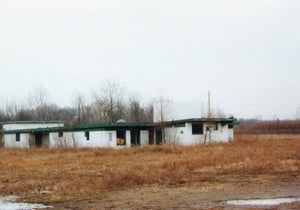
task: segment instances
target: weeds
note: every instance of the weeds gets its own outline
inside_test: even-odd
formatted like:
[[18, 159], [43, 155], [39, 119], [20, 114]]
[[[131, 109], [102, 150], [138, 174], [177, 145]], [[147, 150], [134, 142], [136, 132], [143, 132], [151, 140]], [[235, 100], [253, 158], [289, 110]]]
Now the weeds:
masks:
[[251, 174], [276, 174], [281, 173], [300, 174], [300, 137], [296, 135], [254, 135], [238, 134], [234, 142], [186, 147], [172, 145], [150, 146], [139, 148], [138, 147], [119, 150], [98, 148], [94, 149], [47, 149], [43, 148], [23, 149], [0, 149], [0, 195], [23, 194], [34, 197], [32, 193], [47, 190], [52, 192], [43, 197], [50, 201], [75, 199], [84, 196], [95, 196], [104, 191], [109, 190], [122, 189], [146, 185], [176, 185], [195, 184], [212, 180], [211, 174], [223, 175], [230, 174], [234, 175]]

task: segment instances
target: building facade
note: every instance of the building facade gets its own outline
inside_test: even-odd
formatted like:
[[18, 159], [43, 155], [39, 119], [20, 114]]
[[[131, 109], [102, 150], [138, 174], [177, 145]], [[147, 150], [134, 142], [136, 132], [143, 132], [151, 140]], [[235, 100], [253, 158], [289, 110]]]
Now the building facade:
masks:
[[187, 119], [174, 121], [151, 123], [135, 123], [129, 122], [105, 123], [70, 126], [66, 126], [61, 122], [16, 122], [2, 123], [2, 137], [4, 142], [4, 146], [10, 148], [48, 147], [52, 148], [61, 147], [94, 147], [117, 148], [123, 148], [135, 146], [142, 146], [154, 144], [162, 144], [164, 143], [182, 145], [192, 145], [219, 142], [227, 142], [233, 140], [233, 126], [235, 122], [235, 118], [216, 118], [212, 119], [202, 118]]
[[193, 145], [218, 142], [228, 142], [234, 140], [234, 132], [233, 127], [236, 122], [236, 118], [204, 118], [202, 113], [198, 111], [201, 110], [201, 103], [197, 102], [187, 103], [162, 103], [154, 104], [153, 115], [153, 123], [126, 122], [121, 120], [117, 122], [80, 125], [70, 126], [66, 126], [61, 122], [12, 122], [2, 123], [2, 138], [5, 147], [16, 147], [20, 148], [39, 147], [95, 147], [124, 148], [134, 146], [142, 146], [154, 144], [164, 144]]
[[153, 132], [153, 125], [149, 123], [129, 123], [125, 122], [117, 123], [105, 123], [85, 125], [69, 126], [65, 126], [60, 122], [53, 123], [51, 122], [11, 122], [7, 123], [2, 123], [2, 134], [5, 147], [30, 148], [28, 147], [49, 147], [53, 148], [58, 147], [104, 147], [121, 148], [139, 145], [146, 145], [152, 142], [149, 138], [151, 137], [150, 132]]

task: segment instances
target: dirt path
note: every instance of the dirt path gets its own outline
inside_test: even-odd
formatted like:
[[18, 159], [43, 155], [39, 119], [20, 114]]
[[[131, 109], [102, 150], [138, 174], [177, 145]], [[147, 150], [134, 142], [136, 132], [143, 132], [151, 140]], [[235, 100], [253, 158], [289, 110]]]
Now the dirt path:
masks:
[[300, 198], [300, 175], [251, 175], [246, 175], [233, 176], [229, 175], [211, 175], [211, 181], [191, 186], [172, 186], [168, 187], [152, 186], [146, 186], [139, 188], [121, 191], [106, 192], [101, 199], [93, 198], [95, 199], [82, 198], [82, 200], [65, 203], [66, 202], [51, 204], [55, 209], [144, 209], [300, 209], [300, 202], [296, 202], [289, 204], [283, 204], [276, 206], [257, 206], [247, 207], [226, 205], [226, 201], [231, 200], [243, 199], [272, 198], [285, 198], [289, 197]]

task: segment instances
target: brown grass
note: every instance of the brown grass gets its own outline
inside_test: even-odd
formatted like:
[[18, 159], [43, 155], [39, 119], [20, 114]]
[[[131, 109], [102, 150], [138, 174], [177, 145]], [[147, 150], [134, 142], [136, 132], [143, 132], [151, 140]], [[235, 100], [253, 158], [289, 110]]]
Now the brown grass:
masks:
[[212, 176], [225, 175], [254, 175], [265, 174], [269, 175], [276, 174], [300, 174], [300, 136], [294, 135], [251, 135], [241, 134], [236, 136], [236, 140], [231, 143], [225, 143], [184, 147], [171, 145], [153, 146], [118, 150], [110, 149], [6, 149], [0, 149], [0, 195], [21, 195], [33, 199], [44, 199], [49, 202], [73, 200], [80, 199], [84, 197], [98, 197], [108, 190], [116, 190], [148, 185], [160, 185], [169, 186], [190, 185], [213, 181]]
[[251, 121], [247, 120], [245, 121], [241, 121], [239, 125], [235, 127], [235, 131], [238, 133], [255, 133], [260, 134], [264, 133], [268, 134], [272, 133], [276, 134], [300, 134], [300, 121], [298, 120], [290, 120], [278, 121], [280, 120], [274, 121]]

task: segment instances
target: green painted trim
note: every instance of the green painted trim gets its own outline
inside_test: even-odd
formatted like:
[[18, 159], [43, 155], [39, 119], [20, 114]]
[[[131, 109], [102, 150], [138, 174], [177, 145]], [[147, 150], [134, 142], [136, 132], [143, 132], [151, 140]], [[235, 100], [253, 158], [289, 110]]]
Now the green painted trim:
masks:
[[2, 130], [1, 133], [3, 134], [7, 134], [24, 133], [31, 133], [48, 132], [59, 132], [64, 131], [63, 127], [53, 127], [51, 128], [40, 128], [28, 129], [24, 129], [8, 130]]
[[[235, 124], [237, 123], [237, 119], [235, 118], [188, 118], [190, 119], [186, 119], [171, 121], [165, 122], [163, 123], [167, 126], [172, 126], [181, 125], [178, 127], [184, 127], [185, 123], [193, 123], [198, 122], [202, 123], [209, 122], [215, 122], [220, 123], [225, 125], [226, 124]], [[157, 126], [161, 125], [160, 121], [154, 124]]]
[[76, 125], [71, 127], [74, 129], [85, 129], [102, 128], [120, 128], [137, 127], [145, 127], [145, 128], [149, 127], [153, 127], [153, 123], [139, 122], [120, 122], [122, 123], [108, 122], [110, 123], [104, 123], [92, 124]]
[[135, 129], [144, 130], [142, 129], [148, 130], [149, 128], [153, 128], [153, 124], [149, 123], [101, 123], [99, 124], [93, 124], [79, 125], [62, 127], [58, 127], [38, 128], [26, 129], [6, 130], [2, 130], [1, 133], [4, 134], [26, 133], [35, 133], [42, 132], [46, 133], [61, 132], [66, 132], [87, 131], [111, 131], [121, 129], [130, 130]]
[[186, 122], [181, 122], [177, 123], [168, 123], [167, 122], [166, 127], [177, 127], [175, 128], [181, 127], [185, 127], [186, 126]]
[[[224, 122], [228, 123], [232, 122], [236, 120], [235, 118], [188, 118], [190, 119], [186, 119], [175, 121], [173, 121], [177, 123], [180, 122]], [[172, 123], [171, 121], [170, 123]]]
[[65, 124], [61, 121], [10, 121], [6, 122], [0, 122], [0, 125], [4, 125], [17, 124], [27, 124], [25, 125], [30, 124], [56, 124], [58, 123]]
[[[8, 130], [4, 130], [0, 131], [0, 134], [4, 134], [27, 133], [34, 133], [43, 132], [47, 133], [60, 132], [65, 132], [88, 131], [111, 131], [121, 129], [130, 130], [134, 129], [143, 130], [148, 130], [157, 127], [161, 127], [161, 123], [134, 122], [122, 122], [118, 123], [114, 122], [109, 123], [87, 124], [71, 126], [59, 127], [42, 128], [26, 129]], [[237, 124], [237, 119], [235, 118], [192, 118], [188, 119], [164, 122], [165, 126], [170, 127], [174, 126], [177, 127], [185, 127], [186, 123], [191, 123], [198, 122], [202, 123], [207, 122], [218, 122], [222, 124], [228, 124], [231, 126]], [[40, 124], [63, 123], [58, 121], [41, 122], [33, 121], [32, 122], [28, 121], [23, 122], [19, 121], [4, 123], [5, 124]]]

